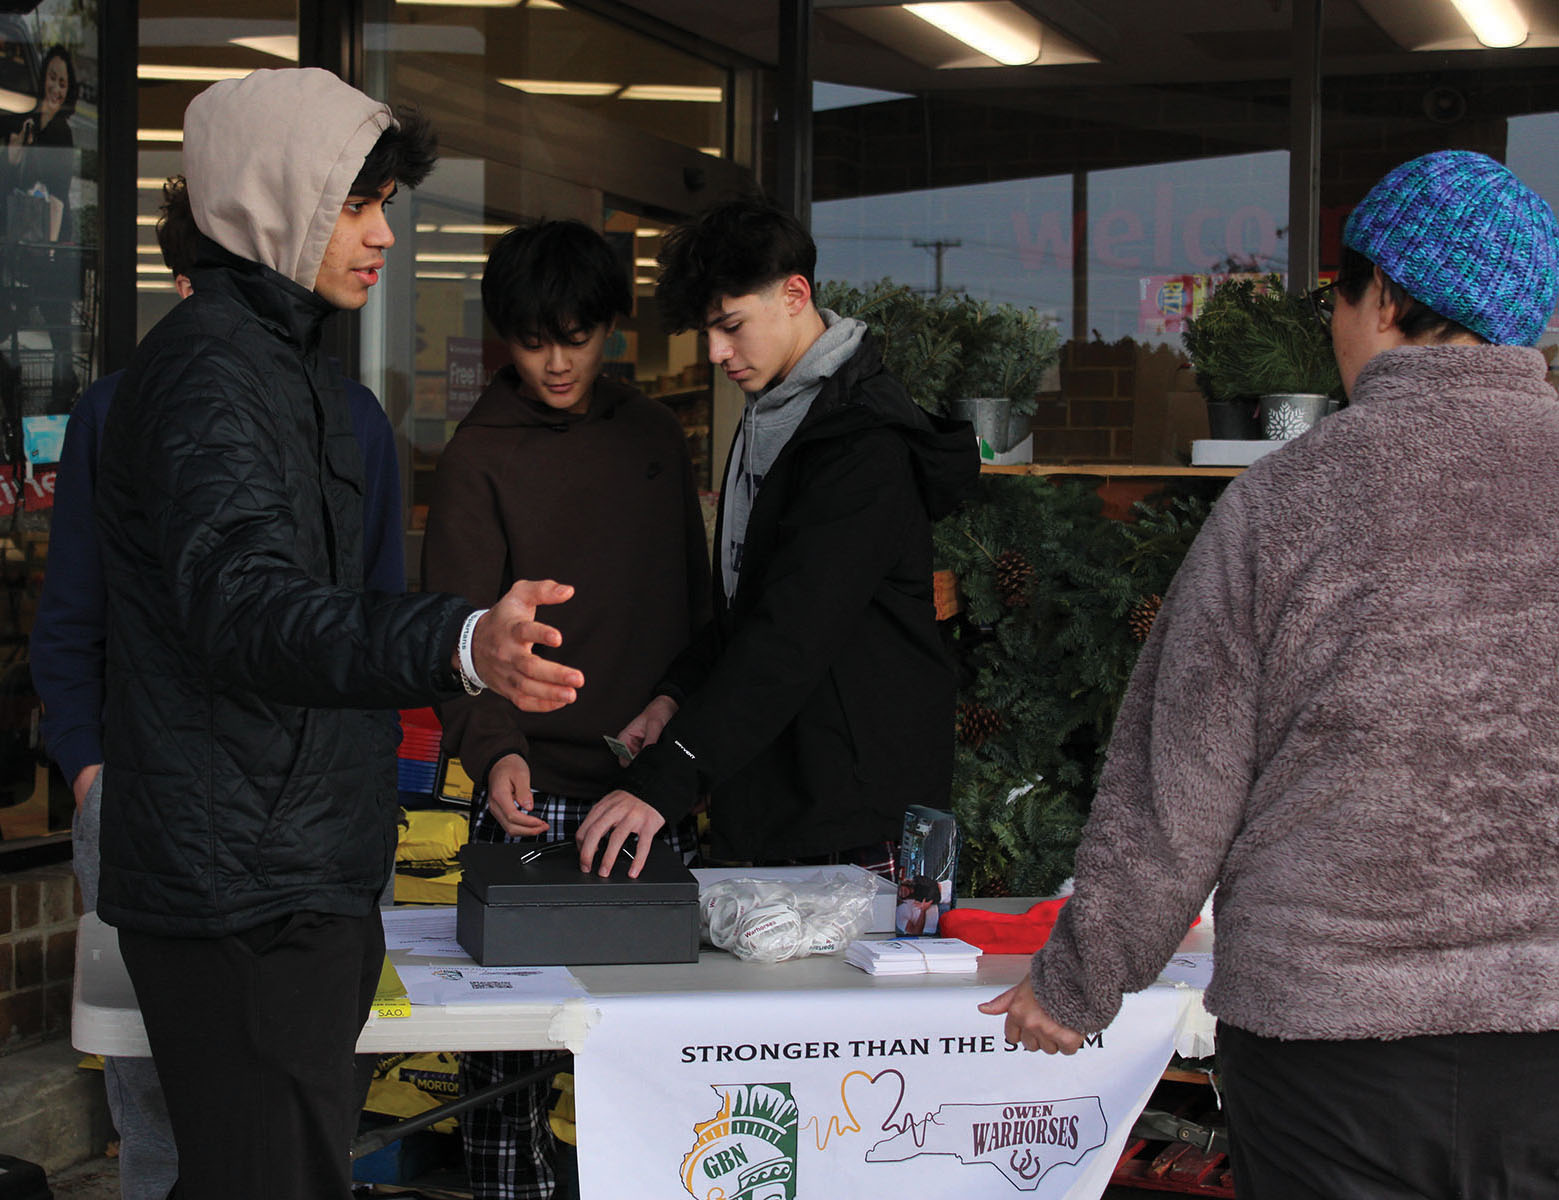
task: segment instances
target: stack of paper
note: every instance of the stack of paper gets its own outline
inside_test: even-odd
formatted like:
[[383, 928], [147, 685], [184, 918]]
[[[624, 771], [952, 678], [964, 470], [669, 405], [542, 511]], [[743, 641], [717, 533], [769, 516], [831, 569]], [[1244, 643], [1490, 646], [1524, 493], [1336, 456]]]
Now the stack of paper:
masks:
[[906, 938], [881, 941], [859, 940], [851, 943], [845, 954], [846, 961], [873, 975], [890, 975], [932, 973], [959, 973], [976, 971], [980, 949], [957, 938]]

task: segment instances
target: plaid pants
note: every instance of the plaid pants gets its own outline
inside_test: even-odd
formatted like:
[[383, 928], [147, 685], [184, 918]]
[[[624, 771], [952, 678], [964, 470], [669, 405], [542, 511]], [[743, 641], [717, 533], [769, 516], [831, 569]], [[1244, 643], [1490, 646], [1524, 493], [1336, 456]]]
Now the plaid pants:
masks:
[[[546, 1081], [518, 1089], [461, 1116], [460, 1126], [473, 1200], [552, 1200], [555, 1190], [557, 1149], [548, 1116], [552, 1088]], [[505, 834], [487, 809], [485, 790], [474, 796], [470, 841], [484, 843], [528, 842], [538, 844], [572, 840], [594, 801], [535, 792], [533, 813], [549, 823], [548, 833], [538, 838], [515, 838]], [[462, 1095], [532, 1069], [555, 1051], [498, 1051], [462, 1053], [460, 1070]], [[689, 823], [657, 835], [684, 856], [694, 846]]]

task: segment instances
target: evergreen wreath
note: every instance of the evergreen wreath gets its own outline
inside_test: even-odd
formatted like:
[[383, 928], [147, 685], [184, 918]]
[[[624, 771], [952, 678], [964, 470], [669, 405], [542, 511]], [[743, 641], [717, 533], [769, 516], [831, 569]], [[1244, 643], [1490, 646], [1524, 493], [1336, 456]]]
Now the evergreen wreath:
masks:
[[952, 803], [964, 841], [959, 889], [964, 895], [1049, 895], [1072, 871], [1073, 858], [1101, 768], [1111, 727], [1153, 612], [1208, 511], [1204, 500], [1159, 498], [1137, 505], [1132, 522], [1107, 519], [1091, 486], [1018, 476], [982, 476], [978, 500], [939, 524], [936, 531], [937, 567], [955, 572], [964, 609], [949, 625], [959, 677]]

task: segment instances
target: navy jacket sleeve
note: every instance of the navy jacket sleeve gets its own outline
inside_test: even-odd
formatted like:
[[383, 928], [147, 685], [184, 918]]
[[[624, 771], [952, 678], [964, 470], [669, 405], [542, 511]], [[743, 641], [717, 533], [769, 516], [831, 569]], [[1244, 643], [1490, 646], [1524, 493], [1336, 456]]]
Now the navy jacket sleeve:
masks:
[[343, 385], [350, 410], [353, 429], [362, 454], [365, 479], [364, 543], [365, 559], [365, 585], [371, 590], [398, 594], [405, 591], [406, 577], [401, 519], [401, 493], [399, 467], [390, 423], [374, 394], [369, 389], [353, 380], [344, 380]]
[[100, 430], [121, 372], [97, 380], [80, 398], [69, 420], [56, 479], [50, 545], [40, 602], [30, 644], [33, 680], [43, 704], [41, 731], [48, 753], [57, 762], [68, 781], [103, 759], [101, 726], [104, 692], [105, 604], [101, 561], [93, 506]]

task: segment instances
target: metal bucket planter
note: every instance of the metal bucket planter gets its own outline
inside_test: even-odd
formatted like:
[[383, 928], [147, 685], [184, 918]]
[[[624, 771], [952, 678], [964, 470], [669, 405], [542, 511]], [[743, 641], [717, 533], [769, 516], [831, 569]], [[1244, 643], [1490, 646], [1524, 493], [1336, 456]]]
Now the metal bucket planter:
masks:
[[1294, 438], [1305, 432], [1331, 411], [1329, 397], [1323, 394], [1296, 394], [1279, 393], [1262, 395], [1258, 406], [1263, 437], [1270, 440], [1284, 440]]
[[950, 407], [952, 416], [957, 419], [971, 422], [979, 439], [988, 444], [995, 454], [1002, 454], [1016, 446], [1030, 431], [1030, 417], [1013, 413], [1014, 404], [1010, 398], [966, 398], [952, 401]]

